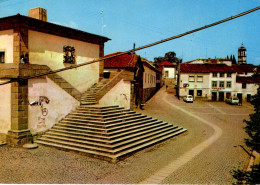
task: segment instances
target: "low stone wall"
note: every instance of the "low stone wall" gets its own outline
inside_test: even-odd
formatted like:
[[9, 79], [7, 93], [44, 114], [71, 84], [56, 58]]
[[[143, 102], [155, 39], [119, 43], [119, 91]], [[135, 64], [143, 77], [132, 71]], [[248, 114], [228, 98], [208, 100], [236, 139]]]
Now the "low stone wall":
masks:
[[147, 88], [143, 89], [143, 101], [147, 101], [148, 100], [156, 93], [156, 87], [151, 87], [153, 88]]

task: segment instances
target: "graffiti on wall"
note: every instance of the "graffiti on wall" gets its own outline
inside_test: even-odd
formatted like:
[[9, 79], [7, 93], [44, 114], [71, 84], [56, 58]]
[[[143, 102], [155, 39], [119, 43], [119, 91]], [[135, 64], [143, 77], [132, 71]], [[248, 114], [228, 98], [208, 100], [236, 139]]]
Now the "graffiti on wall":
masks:
[[41, 110], [41, 115], [38, 116], [38, 121], [37, 128], [47, 127], [46, 126], [46, 118], [45, 118], [48, 114], [48, 109], [45, 107], [44, 106], [45, 104], [49, 104], [50, 100], [45, 96], [39, 96], [39, 100], [38, 101], [34, 101], [30, 103], [28, 103], [32, 106], [40, 106]]

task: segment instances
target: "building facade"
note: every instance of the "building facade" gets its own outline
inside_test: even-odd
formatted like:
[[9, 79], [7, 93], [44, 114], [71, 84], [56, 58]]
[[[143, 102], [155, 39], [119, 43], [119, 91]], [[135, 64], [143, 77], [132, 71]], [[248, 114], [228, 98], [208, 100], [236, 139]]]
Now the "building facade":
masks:
[[80, 68], [65, 71], [58, 74], [48, 75], [30, 79], [28, 77], [57, 70], [63, 68], [83, 63], [104, 56], [104, 43], [108, 41], [108, 38], [47, 22], [47, 11], [41, 8], [37, 8], [29, 11], [32, 18], [18, 14], [10, 17], [0, 18], [0, 78], [1, 82], [12, 80], [13, 82], [0, 87], [3, 91], [0, 97], [1, 102], [0, 109], [6, 114], [1, 114], [0, 119], [0, 139], [7, 138], [7, 142], [15, 145], [23, 143], [27, 139], [33, 134], [46, 131], [50, 128], [58, 121], [79, 105], [79, 100], [80, 94], [86, 90], [99, 80], [103, 73], [103, 63], [99, 62], [84, 66]]

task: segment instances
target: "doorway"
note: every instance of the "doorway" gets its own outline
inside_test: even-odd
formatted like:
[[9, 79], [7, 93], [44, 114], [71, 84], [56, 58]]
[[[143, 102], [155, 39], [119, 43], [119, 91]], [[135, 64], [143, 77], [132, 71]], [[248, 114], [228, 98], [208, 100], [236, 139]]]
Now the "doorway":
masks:
[[194, 90], [189, 90], [189, 95], [192, 95], [194, 98]]
[[224, 92], [219, 92], [219, 101], [224, 101]]
[[212, 92], [212, 101], [216, 101], [217, 99], [217, 92]]
[[242, 93], [237, 93], [237, 97], [239, 100], [240, 105], [242, 102]]

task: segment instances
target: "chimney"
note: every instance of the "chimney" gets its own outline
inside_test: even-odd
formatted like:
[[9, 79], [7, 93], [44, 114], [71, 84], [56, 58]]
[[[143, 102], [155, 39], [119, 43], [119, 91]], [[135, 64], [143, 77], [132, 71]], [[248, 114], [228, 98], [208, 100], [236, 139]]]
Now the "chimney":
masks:
[[40, 20], [47, 22], [47, 10], [43, 8], [39, 7], [31, 9], [29, 11], [29, 17], [30, 17]]

